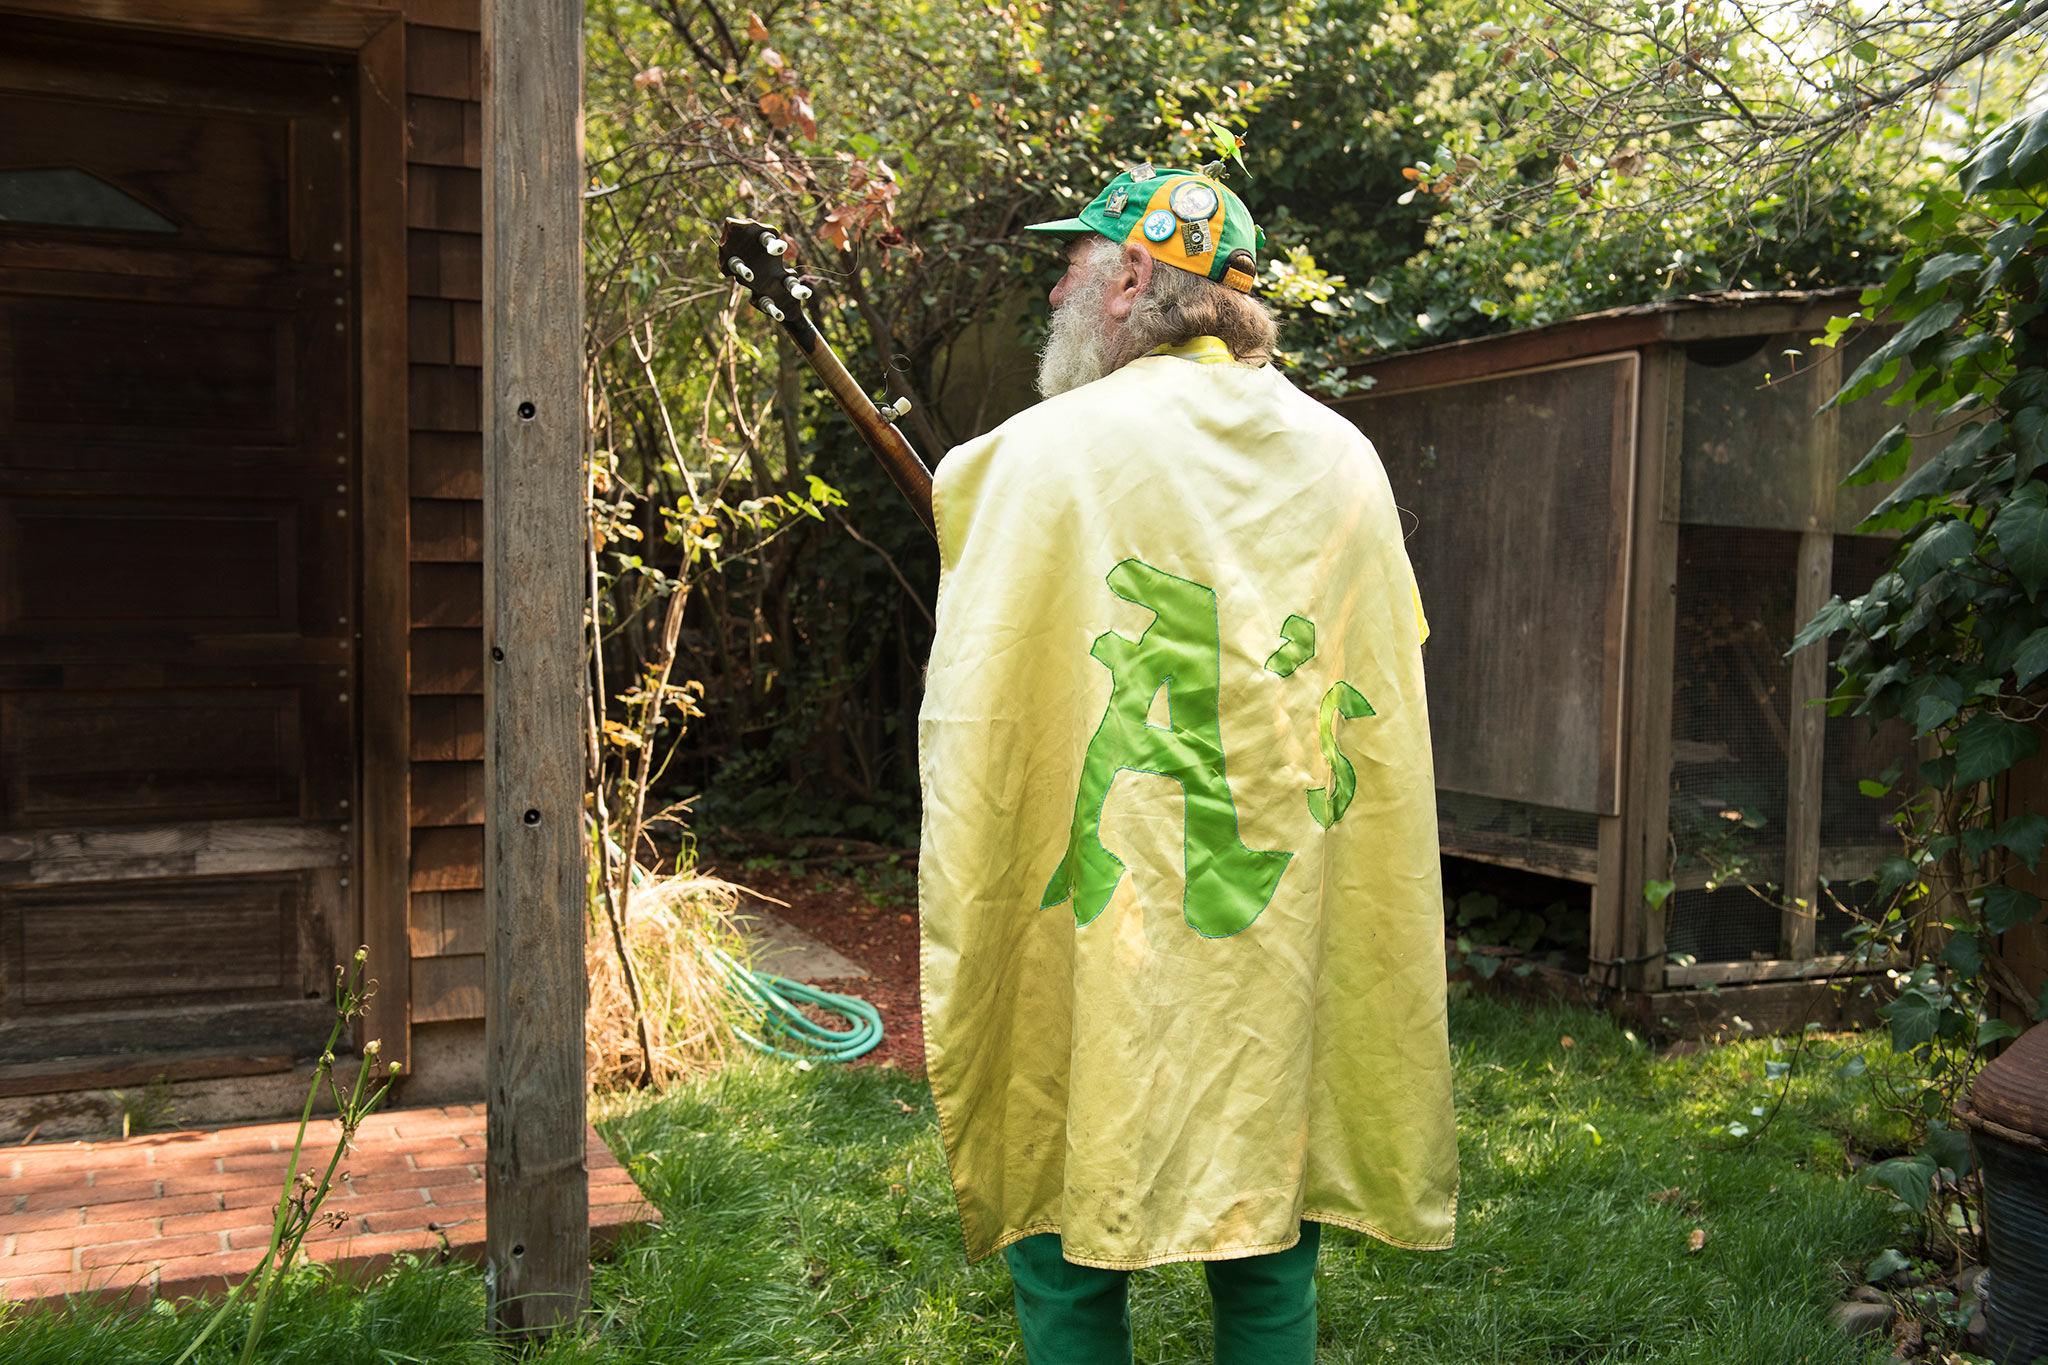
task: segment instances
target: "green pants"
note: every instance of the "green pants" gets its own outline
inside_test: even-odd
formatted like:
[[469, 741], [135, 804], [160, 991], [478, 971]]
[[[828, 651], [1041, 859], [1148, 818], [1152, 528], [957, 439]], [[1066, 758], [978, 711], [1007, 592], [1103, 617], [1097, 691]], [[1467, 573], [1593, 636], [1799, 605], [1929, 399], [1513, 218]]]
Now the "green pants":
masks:
[[[1021, 1330], [1029, 1365], [1130, 1365], [1133, 1355], [1126, 1294], [1129, 1272], [1081, 1266], [1064, 1261], [1057, 1234], [1041, 1234], [1022, 1239], [1007, 1249]], [[1240, 1259], [1204, 1262], [1213, 1307], [1216, 1365], [1313, 1365], [1316, 1335], [1315, 1265], [1321, 1225], [1303, 1222], [1299, 1244], [1284, 1251]]]

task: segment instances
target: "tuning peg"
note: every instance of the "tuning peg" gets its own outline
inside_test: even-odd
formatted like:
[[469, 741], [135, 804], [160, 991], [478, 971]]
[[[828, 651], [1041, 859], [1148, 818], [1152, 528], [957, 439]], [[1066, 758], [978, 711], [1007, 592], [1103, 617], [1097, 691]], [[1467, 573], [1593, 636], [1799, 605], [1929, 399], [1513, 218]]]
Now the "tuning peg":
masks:
[[737, 257], [728, 259], [727, 266], [730, 273], [743, 282], [752, 283], [755, 277], [753, 270]]
[[762, 245], [767, 254], [778, 257], [782, 256], [787, 250], [787, 241], [777, 236], [770, 235], [763, 239]]
[[785, 314], [772, 299], [762, 298], [757, 301], [761, 309], [777, 322], [785, 321]]
[[792, 281], [789, 286], [789, 292], [792, 297], [800, 302], [805, 301], [812, 297], [813, 291], [810, 286], [800, 281]]
[[913, 405], [911, 399], [906, 396], [901, 396], [891, 404], [879, 409], [882, 416], [887, 420], [893, 422], [907, 415], [912, 409]]

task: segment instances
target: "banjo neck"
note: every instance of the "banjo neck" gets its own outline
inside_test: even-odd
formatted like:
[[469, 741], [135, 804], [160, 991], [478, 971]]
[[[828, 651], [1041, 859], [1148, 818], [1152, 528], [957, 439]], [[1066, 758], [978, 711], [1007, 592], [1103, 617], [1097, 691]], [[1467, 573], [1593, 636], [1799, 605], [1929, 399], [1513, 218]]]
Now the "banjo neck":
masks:
[[719, 247], [720, 271], [750, 291], [753, 304], [777, 323], [824, 384], [926, 529], [935, 535], [931, 471], [893, 422], [909, 411], [909, 401], [901, 398], [887, 410], [878, 407], [852, 376], [809, 317], [805, 305], [813, 291], [786, 264], [787, 243], [774, 229], [750, 219], [727, 219]]

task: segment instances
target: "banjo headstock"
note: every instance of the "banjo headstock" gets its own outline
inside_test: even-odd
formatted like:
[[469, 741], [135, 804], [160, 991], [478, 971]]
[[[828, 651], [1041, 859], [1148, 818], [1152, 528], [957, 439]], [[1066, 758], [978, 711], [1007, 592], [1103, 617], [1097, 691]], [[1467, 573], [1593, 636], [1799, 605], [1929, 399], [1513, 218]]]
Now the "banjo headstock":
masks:
[[719, 246], [720, 271], [749, 290], [754, 305], [784, 327], [800, 348], [808, 352], [817, 336], [803, 306], [813, 291], [789, 267], [790, 244], [774, 229], [755, 220], [727, 218]]

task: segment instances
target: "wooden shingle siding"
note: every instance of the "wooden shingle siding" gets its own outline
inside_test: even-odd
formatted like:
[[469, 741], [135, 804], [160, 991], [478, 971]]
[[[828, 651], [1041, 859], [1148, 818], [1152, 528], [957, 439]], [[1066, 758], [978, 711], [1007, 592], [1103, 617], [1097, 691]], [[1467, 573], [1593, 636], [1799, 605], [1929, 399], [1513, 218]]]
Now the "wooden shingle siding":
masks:
[[485, 950], [484, 899], [480, 891], [418, 892], [413, 898], [412, 942], [414, 955], [419, 957], [479, 955]]
[[480, 424], [480, 370], [472, 367], [413, 364], [409, 372], [410, 419], [414, 430], [455, 431], [464, 432], [477, 430]]
[[412, 164], [408, 169], [407, 227], [437, 231], [481, 232], [482, 224], [482, 188], [480, 171], [458, 167]]
[[447, 499], [415, 499], [411, 506], [411, 562], [455, 562], [480, 563], [482, 505], [480, 501]]
[[413, 228], [408, 231], [408, 252], [409, 290], [413, 297], [436, 297], [480, 301], [482, 297], [482, 248], [480, 235]]
[[410, 96], [407, 102], [408, 156], [413, 164], [423, 166], [455, 166], [478, 168], [481, 164], [481, 106], [471, 102], [423, 96]]
[[416, 1022], [474, 1019], [482, 1015], [483, 706], [481, 369], [482, 207], [481, 10], [479, 0], [403, 0], [406, 16], [406, 87], [408, 294], [407, 336], [411, 518], [409, 553], [411, 740], [411, 887], [412, 1017]]
[[432, 695], [482, 695], [483, 632], [472, 629], [415, 629], [411, 634], [411, 694], [415, 696]]
[[407, 94], [432, 96], [474, 103], [480, 95], [480, 38], [479, 33], [412, 23], [407, 26]]
[[411, 365], [454, 365], [453, 346], [452, 300], [411, 298], [408, 303], [408, 353]]
[[481, 307], [472, 301], [412, 298], [409, 302], [408, 323], [408, 347], [413, 367], [480, 367], [482, 358]]
[[412, 891], [480, 890], [482, 885], [483, 829], [480, 825], [418, 828], [413, 831], [410, 885]]
[[435, 1022], [481, 1018], [484, 1010], [483, 956], [476, 955], [418, 957], [414, 959], [412, 981], [412, 1016], [415, 1022]]
[[467, 563], [415, 563], [410, 566], [412, 626], [420, 628], [438, 627], [480, 629], [482, 624], [482, 565]]
[[[414, 432], [410, 434], [410, 492], [414, 499], [459, 499], [480, 501], [482, 489], [481, 433]], [[413, 512], [418, 515], [420, 504], [415, 502]], [[415, 548], [412, 558], [416, 560], [421, 557]]]
[[482, 696], [416, 696], [411, 697], [410, 738], [410, 757], [414, 763], [482, 759], [484, 715]]
[[481, 0], [404, 0], [404, 6], [410, 23], [448, 29], [457, 29], [475, 33], [481, 30]]
[[411, 767], [411, 807], [416, 826], [456, 826], [482, 823], [484, 810], [483, 763], [479, 762], [414, 763]]

